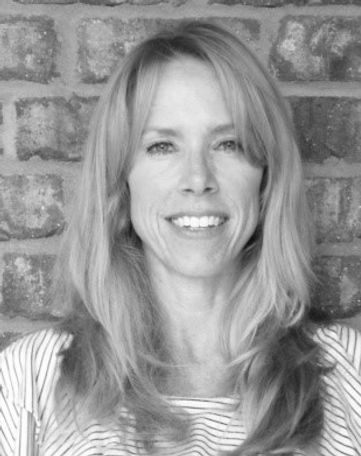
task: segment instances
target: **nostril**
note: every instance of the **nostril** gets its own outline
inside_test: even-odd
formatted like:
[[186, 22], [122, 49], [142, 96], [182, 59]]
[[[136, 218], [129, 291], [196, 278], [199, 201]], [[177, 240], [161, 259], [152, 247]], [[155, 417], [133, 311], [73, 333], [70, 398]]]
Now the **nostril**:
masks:
[[214, 192], [217, 188], [216, 177], [210, 165], [204, 157], [194, 157], [194, 154], [184, 168], [181, 179], [180, 186], [181, 191], [188, 193], [201, 194]]
[[198, 186], [186, 186], [182, 188], [182, 192], [187, 193], [193, 193], [197, 194], [210, 193], [214, 192], [216, 190], [216, 186], [196, 187]]
[[211, 193], [214, 189], [213, 187], [209, 186], [207, 186], [204, 190], [205, 193]]

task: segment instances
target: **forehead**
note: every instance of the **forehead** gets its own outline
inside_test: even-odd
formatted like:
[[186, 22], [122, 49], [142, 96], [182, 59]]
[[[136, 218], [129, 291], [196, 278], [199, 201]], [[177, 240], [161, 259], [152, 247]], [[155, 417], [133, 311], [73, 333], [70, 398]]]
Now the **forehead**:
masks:
[[226, 105], [224, 94], [221, 87], [215, 72], [211, 65], [191, 57], [181, 57], [166, 63], [160, 72], [153, 94], [148, 120], [153, 120], [163, 116], [170, 117], [174, 117], [178, 115], [189, 115], [197, 113], [199, 116], [206, 117], [206, 116], [229, 117], [229, 111]]
[[192, 77], [197, 78], [197, 77], [213, 79], [216, 81], [216, 76], [214, 71], [210, 64], [206, 62], [196, 58], [189, 56], [178, 56], [164, 63], [161, 76], [160, 81], [170, 79], [186, 76], [191, 78]]
[[188, 55], [179, 55], [169, 60], [154, 60], [143, 66], [143, 71], [135, 87], [133, 111], [128, 117], [132, 119], [131, 128], [131, 135], [133, 139], [133, 151], [145, 135], [152, 131], [172, 129], [179, 126], [187, 131], [193, 131], [200, 126], [209, 131], [216, 131], [218, 127], [231, 124], [232, 130], [242, 143], [244, 147], [246, 157], [252, 162], [259, 163], [263, 166], [267, 161], [264, 154], [263, 136], [264, 132], [253, 134], [254, 119], [259, 119], [257, 115], [248, 116], [250, 112], [255, 114], [254, 103], [250, 103], [247, 91], [241, 81], [242, 77], [223, 64], [212, 61], [208, 62]]
[[172, 92], [177, 95], [176, 90], [187, 91], [199, 91], [200, 87], [213, 91], [214, 93], [218, 93], [221, 89], [215, 73], [210, 64], [194, 58], [185, 56], [182, 56], [171, 60], [163, 65], [160, 72], [155, 93], [155, 97], [160, 98], [164, 92]]

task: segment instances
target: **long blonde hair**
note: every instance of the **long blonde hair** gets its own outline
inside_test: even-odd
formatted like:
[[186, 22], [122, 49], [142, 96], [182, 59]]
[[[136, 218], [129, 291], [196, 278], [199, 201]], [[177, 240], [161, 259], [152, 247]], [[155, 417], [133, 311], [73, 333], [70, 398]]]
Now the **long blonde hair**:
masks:
[[72, 393], [75, 405], [81, 403], [83, 412], [94, 418], [122, 423], [119, 412], [124, 405], [135, 418], [136, 431], [149, 447], [155, 432], [165, 432], [177, 439], [186, 436], [187, 420], [175, 414], [159, 391], [159, 383], [167, 375], [170, 356], [166, 349], [163, 317], [149, 282], [140, 241], [132, 228], [129, 209], [130, 201], [127, 179], [131, 158], [143, 130], [162, 69], [171, 60], [186, 55], [202, 61], [214, 69], [247, 157], [251, 162], [265, 168], [261, 189], [261, 207], [259, 225], [242, 253], [238, 282], [223, 313], [221, 343], [228, 359], [232, 392], [241, 398], [240, 409], [249, 436], [234, 454], [286, 454], [296, 447], [304, 447], [318, 437], [322, 424], [319, 353], [307, 323], [309, 301], [311, 236], [299, 154], [287, 105], [272, 81], [255, 57], [232, 33], [211, 23], [191, 22], [181, 24], [172, 31], [162, 32], [140, 44], [127, 55], [111, 79], [94, 115], [86, 150], [78, 200], [58, 261], [58, 298], [69, 303], [69, 318], [60, 326], [74, 335], [73, 344], [64, 354], [61, 377], [58, 384], [58, 398], [65, 392]]

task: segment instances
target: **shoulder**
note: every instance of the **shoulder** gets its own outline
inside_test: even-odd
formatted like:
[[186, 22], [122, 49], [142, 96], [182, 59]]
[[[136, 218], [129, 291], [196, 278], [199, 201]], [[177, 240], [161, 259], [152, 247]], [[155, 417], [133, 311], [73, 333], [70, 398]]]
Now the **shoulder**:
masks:
[[4, 396], [15, 404], [25, 408], [36, 415], [40, 397], [43, 391], [52, 389], [59, 374], [59, 368], [61, 360], [61, 353], [70, 345], [72, 338], [71, 334], [58, 332], [54, 329], [45, 329], [27, 335], [14, 342], [0, 353], [0, 388]]
[[324, 454], [331, 454], [328, 449], [331, 448], [333, 454], [347, 454], [352, 455], [361, 454], [361, 333], [353, 328], [339, 324], [334, 324], [318, 329], [315, 336], [321, 348], [322, 359], [329, 368], [322, 376], [321, 389], [323, 399], [324, 417], [321, 446], [328, 451]]
[[322, 348], [322, 352], [326, 362], [329, 362], [337, 368], [337, 366], [351, 368], [361, 375], [361, 333], [354, 328], [336, 323], [331, 325], [318, 328], [315, 335], [316, 340]]
[[12, 366], [13, 369], [21, 369], [31, 363], [33, 368], [40, 369], [59, 355], [63, 350], [67, 348], [71, 341], [72, 337], [69, 333], [59, 332], [52, 328], [29, 333], [17, 340], [0, 352], [0, 367], [2, 370]]

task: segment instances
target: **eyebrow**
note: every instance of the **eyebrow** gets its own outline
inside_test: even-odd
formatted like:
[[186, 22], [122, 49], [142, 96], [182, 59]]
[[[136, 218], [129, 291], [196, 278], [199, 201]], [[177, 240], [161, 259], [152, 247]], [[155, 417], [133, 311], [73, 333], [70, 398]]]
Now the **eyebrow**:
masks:
[[227, 124], [223, 124], [219, 125], [212, 129], [211, 130], [212, 133], [217, 133], [215, 134], [222, 133], [226, 133], [230, 131], [234, 132], [235, 130], [235, 126], [233, 123], [229, 123]]
[[[143, 136], [150, 133], [155, 133], [168, 136], [177, 136], [178, 134], [176, 129], [168, 128], [163, 128], [152, 127], [148, 128], [143, 132]], [[228, 123], [226, 124], [221, 124], [209, 129], [209, 133], [212, 134], [217, 134], [226, 133], [230, 131], [235, 131], [235, 125], [232, 123]]]
[[150, 127], [152, 128], [148, 128], [143, 132], [143, 136], [150, 133], [155, 133], [168, 136], [177, 136], [177, 134], [176, 130], [169, 128], [164, 128]]

